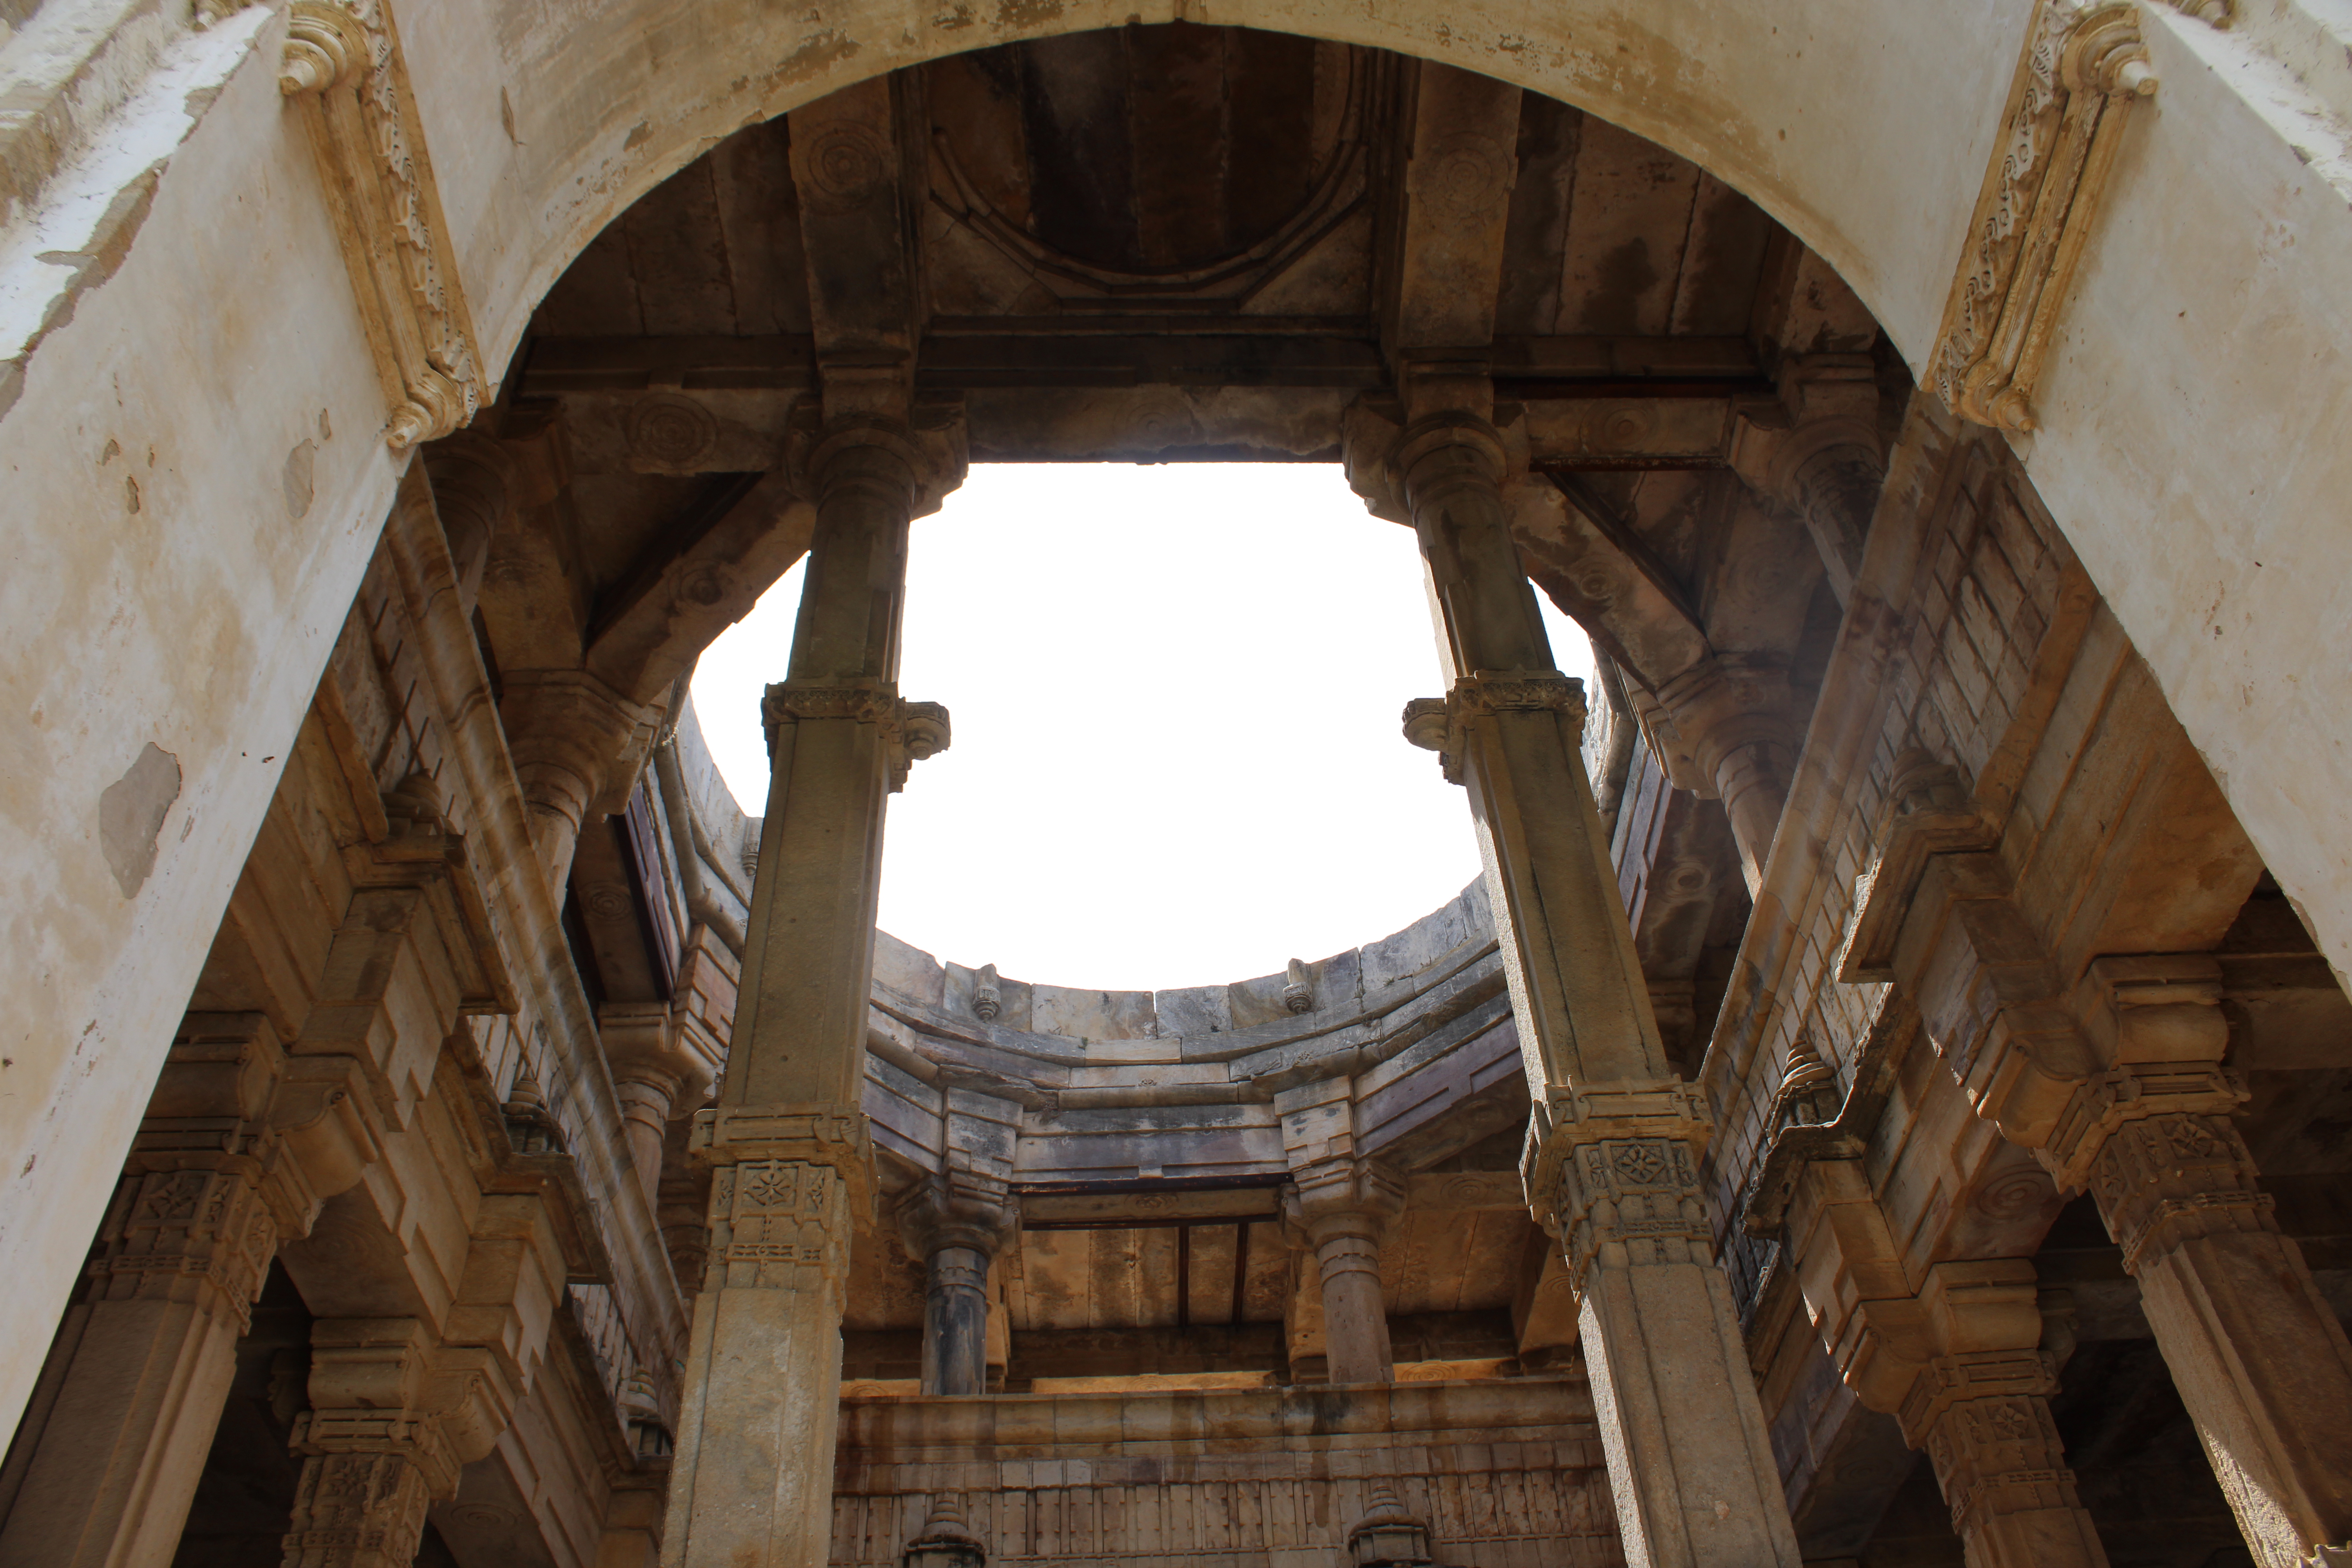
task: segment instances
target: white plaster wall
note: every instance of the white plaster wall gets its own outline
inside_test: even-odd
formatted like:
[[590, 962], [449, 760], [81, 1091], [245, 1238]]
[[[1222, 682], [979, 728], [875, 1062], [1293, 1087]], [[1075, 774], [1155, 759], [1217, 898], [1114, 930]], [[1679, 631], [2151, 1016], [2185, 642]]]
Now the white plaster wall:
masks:
[[2038, 399], [2043, 427], [2021, 446], [2037, 488], [2145, 658], [2266, 861], [2343, 975], [2352, 950], [2352, 221], [2341, 134], [2317, 103], [2242, 40], [2156, 5], [2147, 29], [2162, 86], [2132, 127]]
[[[13, 1424], [304, 705], [363, 568], [395, 474], [375, 435], [383, 412], [299, 129], [272, 82], [279, 19], [261, 7], [179, 43], [101, 146], [111, 165], [59, 178], [42, 210], [0, 237], [0, 318], [11, 353], [61, 301], [59, 263], [156, 159], [167, 160], [126, 259], [40, 340], [0, 438], [0, 865], [5, 868], [0, 1094], [0, 1424]], [[2339, 963], [2352, 952], [2352, 799], [2339, 495], [2347, 491], [2344, 197], [2287, 145], [2294, 84], [2158, 6], [2149, 24], [2166, 85], [2129, 147], [2047, 384], [2032, 471], [2284, 882]], [[1843, 271], [1915, 364], [1927, 356], [2026, 22], [2026, 0], [1901, 7], [1867, 0], [1232, 0], [1187, 5], [1191, 18], [1304, 31], [1441, 58], [1565, 98], [1696, 159], [1750, 194]], [[874, 0], [814, 9], [710, 0], [394, 0], [489, 372], [500, 374], [539, 296], [604, 223], [723, 133], [858, 78], [958, 48], [1174, 13], [1088, 0]], [[150, 741], [176, 755], [184, 777], [151, 879], [126, 900], [98, 846], [97, 798]], [[285, 459], [306, 438], [316, 447], [311, 504], [289, 517]]]
[[[36, 232], [11, 231], [0, 254], [0, 307], [11, 353], [51, 317], [0, 430], [0, 1423], [12, 1426], [115, 1180], [160, 1064], [375, 539], [396, 476], [376, 433], [385, 415], [305, 142], [282, 134], [270, 48], [254, 51], [266, 10], [210, 33], [184, 36], [104, 145], [101, 164], [60, 176]], [[151, 876], [127, 898], [100, 845], [100, 798], [151, 742], [175, 757], [182, 777]], [[160, 170], [152, 205], [112, 280], [83, 291], [60, 327], [58, 290], [119, 192]], [[288, 455], [307, 440], [312, 447], [311, 496], [300, 517], [289, 515]]]

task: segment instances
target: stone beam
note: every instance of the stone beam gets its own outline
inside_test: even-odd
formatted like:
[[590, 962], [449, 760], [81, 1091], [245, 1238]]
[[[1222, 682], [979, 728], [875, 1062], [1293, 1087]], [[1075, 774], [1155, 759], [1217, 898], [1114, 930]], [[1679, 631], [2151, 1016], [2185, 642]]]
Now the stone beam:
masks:
[[[1109, 315], [1076, 322], [932, 320], [921, 335], [917, 385], [922, 389], [1098, 387], [1159, 384], [1375, 389], [1388, 384], [1379, 344], [1358, 318], [1276, 317], [1250, 318], [1244, 331], [1229, 321]], [[1706, 449], [1720, 463], [1737, 399], [1770, 395], [1770, 384], [1745, 338], [1574, 334], [1496, 337], [1491, 353], [1500, 394], [1527, 403], [1538, 462], [1648, 451], [1661, 460], [1696, 460]], [[534, 339], [515, 392], [523, 399], [652, 390], [808, 393], [818, 385], [818, 339], [810, 333], [724, 337], [688, 335], [557, 336]]]
[[791, 111], [791, 171], [797, 196], [814, 338], [827, 420], [859, 415], [905, 419], [910, 402], [919, 321], [919, 271], [909, 216], [921, 197], [922, 153], [903, 145], [895, 79], [874, 78]]

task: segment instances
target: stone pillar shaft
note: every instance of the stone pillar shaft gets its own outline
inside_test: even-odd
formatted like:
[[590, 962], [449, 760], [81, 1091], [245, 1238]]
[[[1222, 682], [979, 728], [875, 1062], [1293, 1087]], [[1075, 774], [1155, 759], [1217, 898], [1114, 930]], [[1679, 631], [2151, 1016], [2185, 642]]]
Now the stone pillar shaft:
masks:
[[989, 1256], [972, 1247], [947, 1246], [933, 1251], [928, 1258], [921, 1381], [926, 1394], [964, 1395], [986, 1393]]
[[696, 1121], [693, 1152], [714, 1167], [709, 1259], [695, 1306], [662, 1560], [665, 1568], [821, 1568], [828, 1555], [844, 1300], [854, 1214], [871, 1204], [871, 1155], [859, 1107], [885, 808], [908, 761], [945, 744], [945, 713], [899, 702], [895, 687], [908, 527], [915, 500], [916, 456], [903, 430], [867, 420], [837, 424], [810, 454], [818, 514], [787, 679], [768, 689], [772, 781], [744, 956], [735, 1033], [720, 1102]]
[[1393, 1380], [1393, 1358], [1379, 1263], [1381, 1240], [1403, 1205], [1403, 1185], [1399, 1176], [1377, 1161], [1338, 1152], [1309, 1161], [1296, 1171], [1297, 1219], [1314, 1252], [1320, 1287], [1328, 1381], [1334, 1384], [1384, 1383]]
[[910, 1254], [926, 1265], [927, 1278], [920, 1385], [925, 1394], [966, 1395], [987, 1393], [990, 1271], [994, 1261], [1017, 1231], [1018, 1215], [1003, 1176], [971, 1169], [951, 1155], [949, 1170], [927, 1176], [899, 1200], [895, 1213], [902, 1241]]
[[1382, 1297], [1376, 1236], [1359, 1229], [1321, 1236], [1315, 1244], [1324, 1301], [1328, 1381], [1335, 1384], [1390, 1382], [1393, 1377], [1393, 1355]]
[[2231, 1119], [2247, 1091], [2221, 1064], [2230, 1043], [2219, 967], [2208, 954], [2106, 956], [2093, 963], [2079, 1011], [2095, 1059], [2114, 1065], [2090, 1075], [2070, 1096], [2037, 1153], [2063, 1187], [2088, 1187], [2141, 1292], [2142, 1307], [2250, 1549], [2265, 1568], [2295, 1568], [2331, 1549], [2352, 1561], [2352, 1343], [2319, 1291], [2297, 1246], [2281, 1232], [2251, 1152]]
[[1716, 1265], [1694, 1157], [1709, 1130], [1664, 1056], [1580, 755], [1581, 691], [1559, 675], [1509, 531], [1501, 442], [1485, 420], [1460, 413], [1423, 419], [1402, 434], [1394, 458], [1426, 565], [1445, 669], [1454, 687], [1441, 710], [1423, 702], [1408, 710], [1408, 734], [1427, 744], [1441, 727], [1447, 771], [1469, 790], [1535, 1108], [1528, 1179], [1539, 1222], [1561, 1234], [1580, 1293], [1583, 1339], [1627, 1560], [1637, 1568], [1797, 1568], [1798, 1551], [1726, 1279]]

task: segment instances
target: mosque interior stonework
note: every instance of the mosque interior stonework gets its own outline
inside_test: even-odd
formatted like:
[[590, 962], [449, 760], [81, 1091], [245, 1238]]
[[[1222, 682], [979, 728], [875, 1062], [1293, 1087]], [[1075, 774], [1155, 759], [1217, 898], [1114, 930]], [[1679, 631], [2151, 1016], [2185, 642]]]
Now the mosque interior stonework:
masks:
[[[1, 1568], [2316, 1568], [2352, 1562], [2352, 23], [2331, 0], [2009, 0], [1938, 11], [1842, 0], [1221, 1], [969, 0], [0, 0], [0, 835], [11, 1022], [0, 1029]], [[1119, 993], [965, 966], [876, 929], [887, 808], [954, 739], [950, 712], [898, 682], [909, 531], [981, 463], [1323, 463], [1420, 551], [1437, 653], [1391, 737], [1460, 789], [1484, 869], [1418, 923], [1218, 986]], [[761, 706], [772, 774], [761, 816], [730, 794], [687, 690], [702, 651], [803, 561], [797, 623]], [[1076, 711], [1044, 668], [1027, 691], [1107, 790], [1150, 714]], [[1339, 663], [1264, 669], [1263, 701], [1310, 715]], [[1538, 595], [1591, 638], [1592, 680], [1560, 674]]]

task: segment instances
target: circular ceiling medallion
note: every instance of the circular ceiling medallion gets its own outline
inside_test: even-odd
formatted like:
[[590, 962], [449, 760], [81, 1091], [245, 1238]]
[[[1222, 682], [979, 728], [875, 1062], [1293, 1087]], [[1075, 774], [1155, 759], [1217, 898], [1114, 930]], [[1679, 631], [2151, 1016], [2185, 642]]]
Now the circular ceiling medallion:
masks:
[[1440, 139], [1429, 151], [1414, 159], [1410, 179], [1411, 187], [1440, 217], [1463, 221], [1494, 212], [1509, 190], [1512, 175], [1512, 156], [1498, 140], [1475, 133], [1459, 132]]
[[717, 442], [718, 429], [714, 416], [699, 404], [683, 396], [658, 394], [643, 398], [633, 406], [627, 417], [627, 438], [633, 453], [642, 459], [663, 467], [688, 468], [709, 452]]
[[816, 130], [804, 147], [795, 147], [800, 199], [814, 211], [838, 216], [867, 205], [884, 188], [890, 172], [890, 150], [878, 135], [864, 125], [844, 121]]

